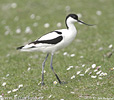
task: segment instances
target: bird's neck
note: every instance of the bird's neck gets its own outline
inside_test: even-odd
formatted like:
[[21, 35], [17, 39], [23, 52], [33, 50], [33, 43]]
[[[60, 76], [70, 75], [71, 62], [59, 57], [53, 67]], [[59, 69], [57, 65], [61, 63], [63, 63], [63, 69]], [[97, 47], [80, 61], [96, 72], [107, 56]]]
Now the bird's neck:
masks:
[[69, 22], [67, 20], [66, 25], [68, 30], [73, 32], [77, 32], [76, 28], [74, 24], [75, 23]]

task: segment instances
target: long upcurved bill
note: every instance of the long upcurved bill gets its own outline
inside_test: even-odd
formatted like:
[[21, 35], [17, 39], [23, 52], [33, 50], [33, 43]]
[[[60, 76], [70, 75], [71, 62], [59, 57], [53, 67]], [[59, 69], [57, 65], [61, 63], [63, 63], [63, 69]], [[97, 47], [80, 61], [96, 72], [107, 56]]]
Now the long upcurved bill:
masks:
[[94, 26], [95, 25], [88, 24], [82, 21], [78, 20], [78, 22], [79, 22], [86, 25], [90, 26]]

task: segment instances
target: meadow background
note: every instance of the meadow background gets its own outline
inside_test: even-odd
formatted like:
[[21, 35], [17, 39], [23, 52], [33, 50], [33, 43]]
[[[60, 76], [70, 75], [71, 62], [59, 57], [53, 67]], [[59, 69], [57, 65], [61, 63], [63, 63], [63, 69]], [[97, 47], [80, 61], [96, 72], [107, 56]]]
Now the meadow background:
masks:
[[[76, 100], [81, 99], [79, 100], [88, 99], [114, 99], [114, 57], [113, 53], [114, 49], [113, 50], [114, 42], [114, 0], [0, 0], [0, 99], [21, 99], [28, 100], [26, 99], [53, 100]], [[81, 25], [77, 23], [74, 25], [77, 27], [78, 33], [76, 38], [70, 46], [62, 50], [57, 52], [54, 57], [53, 65], [56, 72], [62, 81], [68, 82], [66, 84], [60, 85], [59, 83], [55, 84], [53, 82], [57, 80], [50, 68], [49, 63], [50, 65], [50, 56], [48, 59], [45, 66], [45, 86], [40, 86], [41, 78], [41, 71], [42, 63], [46, 55], [42, 53], [38, 52], [34, 52], [30, 53], [20, 52], [16, 50], [16, 47], [23, 45], [36, 39], [47, 33], [56, 29], [66, 28], [65, 23], [65, 17], [70, 13], [74, 13], [79, 15], [79, 19], [84, 21], [89, 24], [94, 24], [97, 26], [91, 27], [85, 25]]]

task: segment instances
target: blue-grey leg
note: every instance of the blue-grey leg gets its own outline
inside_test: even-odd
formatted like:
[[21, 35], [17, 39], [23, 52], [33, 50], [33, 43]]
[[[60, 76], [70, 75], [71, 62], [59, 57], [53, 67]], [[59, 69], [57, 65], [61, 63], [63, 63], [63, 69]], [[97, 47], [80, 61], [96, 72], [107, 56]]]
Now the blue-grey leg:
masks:
[[51, 56], [51, 61], [50, 66], [52, 70], [60, 84], [61, 84], [61, 81], [58, 76], [55, 72], [52, 65], [53, 61], [53, 53]]
[[46, 57], [45, 58], [45, 59], [42, 64], [42, 83], [40, 84], [44, 85], [44, 71], [45, 63], [49, 55], [49, 52]]

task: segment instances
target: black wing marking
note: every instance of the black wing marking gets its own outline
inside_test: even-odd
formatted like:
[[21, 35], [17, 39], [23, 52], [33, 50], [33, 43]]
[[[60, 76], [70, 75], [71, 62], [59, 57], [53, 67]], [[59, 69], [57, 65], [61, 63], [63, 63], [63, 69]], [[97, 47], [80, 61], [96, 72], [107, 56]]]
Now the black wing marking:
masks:
[[59, 34], [62, 34], [62, 32], [58, 31], [52, 31], [57, 33]]
[[63, 38], [64, 37], [60, 36], [59, 37], [49, 40], [39, 40], [41, 41], [38, 40], [30, 43], [28, 44], [33, 44], [31, 43], [36, 44], [41, 43], [52, 44], [56, 44], [60, 42]]

